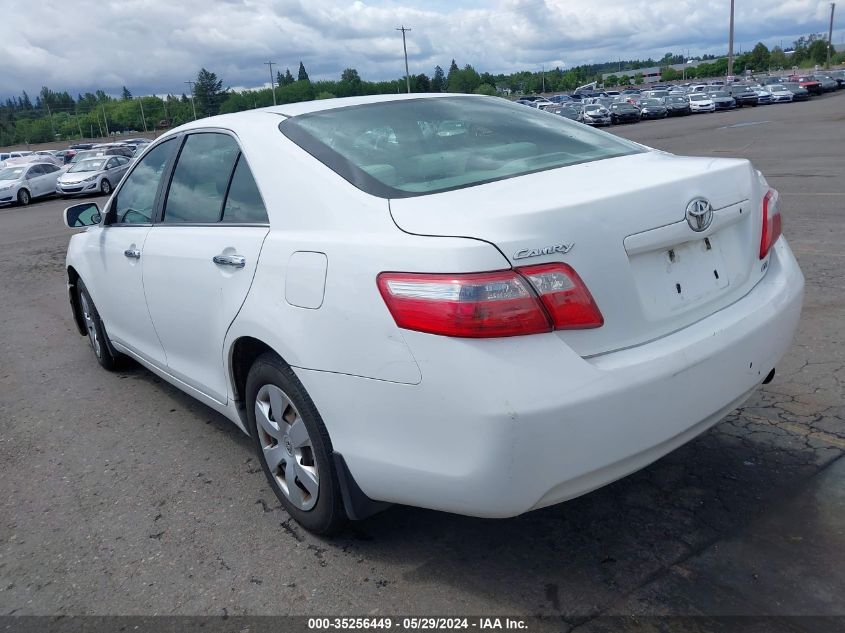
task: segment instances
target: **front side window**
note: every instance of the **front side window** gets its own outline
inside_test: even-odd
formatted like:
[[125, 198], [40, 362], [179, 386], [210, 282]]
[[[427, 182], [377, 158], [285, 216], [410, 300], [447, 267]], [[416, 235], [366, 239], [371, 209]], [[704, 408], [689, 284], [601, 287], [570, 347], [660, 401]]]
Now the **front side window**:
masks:
[[215, 223], [220, 221], [226, 194], [239, 152], [239, 148], [235, 140], [229, 135], [217, 133], [199, 133], [188, 136], [179, 155], [170, 185], [163, 216], [163, 223]]
[[176, 145], [175, 139], [168, 139], [149, 151], [145, 156], [125, 178], [112, 207], [115, 215], [114, 223], [151, 223], [153, 215], [156, 197], [161, 179], [175, 149]]
[[642, 148], [626, 140], [596, 131], [543, 111], [528, 109], [503, 99], [464, 97], [446, 97], [404, 100], [325, 110], [288, 118], [279, 125], [280, 131], [335, 172], [365, 192], [385, 198], [410, 197], [465, 187], [574, 164], [642, 152]]

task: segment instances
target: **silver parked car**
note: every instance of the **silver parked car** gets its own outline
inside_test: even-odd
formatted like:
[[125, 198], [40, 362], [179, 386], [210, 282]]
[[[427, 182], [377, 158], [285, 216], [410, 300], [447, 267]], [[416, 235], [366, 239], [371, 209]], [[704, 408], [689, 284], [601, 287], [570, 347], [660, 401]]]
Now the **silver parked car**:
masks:
[[0, 169], [0, 204], [17, 203], [23, 206], [28, 205], [32, 199], [54, 193], [59, 170], [57, 166], [51, 163], [39, 163], [21, 163]]
[[103, 156], [83, 159], [75, 164], [57, 179], [55, 190], [60, 196], [67, 196], [102, 193], [108, 195], [124, 176], [131, 163], [131, 158], [120, 156]]

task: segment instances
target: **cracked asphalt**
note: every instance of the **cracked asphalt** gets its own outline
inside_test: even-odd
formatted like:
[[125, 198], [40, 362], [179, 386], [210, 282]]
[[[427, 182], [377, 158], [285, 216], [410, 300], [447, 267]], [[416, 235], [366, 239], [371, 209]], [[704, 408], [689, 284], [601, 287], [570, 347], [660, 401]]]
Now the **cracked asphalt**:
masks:
[[[823, 515], [825, 495], [809, 493], [824, 481], [841, 489], [845, 473], [832, 467], [845, 448], [845, 92], [798, 104], [783, 104], [612, 128], [614, 133], [678, 154], [749, 157], [782, 195], [785, 233], [807, 278], [807, 292], [800, 329], [774, 380], [710, 431], [641, 472], [578, 499], [509, 520], [481, 520], [398, 506], [358, 524], [336, 539], [318, 539], [299, 528], [280, 507], [266, 483], [246, 438], [231, 423], [136, 365], [113, 375], [99, 369], [85, 339], [74, 332], [64, 284], [63, 261], [69, 235], [60, 222], [61, 201], [50, 200], [25, 208], [0, 208], [0, 276], [2, 359], [0, 366], [0, 615], [496, 614], [539, 617], [554, 630], [589, 628], [609, 614], [665, 615], [742, 613], [743, 605], [701, 601], [708, 569], [722, 569], [724, 586], [753, 587], [773, 571], [755, 563], [747, 540], [790, 518], [808, 523], [807, 499], [819, 499], [814, 510]], [[844, 614], [842, 576], [818, 566], [818, 583], [797, 583], [782, 611], [790, 614], [804, 604], [825, 615]], [[808, 575], [799, 551], [782, 556], [784, 571]], [[842, 553], [830, 552], [830, 561], [842, 561]]]

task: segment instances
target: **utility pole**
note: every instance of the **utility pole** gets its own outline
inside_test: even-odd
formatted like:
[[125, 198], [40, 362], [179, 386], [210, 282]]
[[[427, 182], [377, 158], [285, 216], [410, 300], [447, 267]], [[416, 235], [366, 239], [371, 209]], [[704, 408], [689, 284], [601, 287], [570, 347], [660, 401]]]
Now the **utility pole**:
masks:
[[402, 32], [403, 44], [404, 55], [406, 71], [406, 80], [407, 94], [411, 92], [410, 88], [410, 84], [408, 62], [406, 42], [406, 38], [405, 33], [411, 31], [410, 27], [406, 29], [403, 24], [401, 27], [394, 29]]
[[833, 24], [835, 7], [835, 3], [831, 2], [830, 20], [829, 27], [829, 31], [827, 51], [826, 68], [829, 69], [831, 64], [832, 38]]
[[110, 132], [108, 126], [104, 104], [102, 104], [102, 107], [104, 119], [104, 123], [106, 131], [106, 137], [110, 137]]
[[542, 94], [545, 94], [546, 90], [545, 89], [545, 75], [544, 66], [545, 65], [541, 66], [542, 76]]
[[271, 88], [273, 95], [273, 105], [275, 106], [277, 105], [276, 101], [275, 84], [275, 78], [273, 74], [272, 67], [275, 62], [269, 61], [264, 63], [264, 65], [268, 65], [269, 69], [271, 82], [270, 81]]
[[[55, 140], [55, 128], [53, 122], [52, 115], [49, 106], [45, 99], [44, 104], [48, 112], [48, 116], [50, 121], [52, 134], [53, 136], [53, 140]], [[828, 53], [828, 60], [829, 58], [829, 51]]]
[[196, 82], [190, 81], [183, 82], [188, 85], [191, 92], [191, 101], [194, 121], [198, 117], [196, 116], [195, 101], [194, 89], [193, 87]]
[[734, 0], [731, 0], [730, 5], [730, 19], [729, 32], [728, 55], [727, 75], [732, 78], [733, 74], [733, 53], [734, 31]]
[[141, 112], [143, 126], [144, 128], [144, 132], [147, 133], [148, 131], [145, 119], [145, 115], [144, 114], [142, 97], [139, 97], [140, 110]]

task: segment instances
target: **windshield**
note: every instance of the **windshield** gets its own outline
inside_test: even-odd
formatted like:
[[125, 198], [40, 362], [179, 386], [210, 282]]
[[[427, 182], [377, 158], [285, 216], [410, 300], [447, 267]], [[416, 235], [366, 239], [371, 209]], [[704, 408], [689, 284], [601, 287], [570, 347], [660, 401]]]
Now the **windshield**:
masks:
[[99, 171], [102, 170], [105, 163], [105, 159], [90, 158], [80, 161], [67, 171], [70, 173]]
[[282, 133], [354, 185], [371, 194], [386, 198], [407, 197], [439, 192], [574, 164], [642, 152], [640, 147], [623, 139], [599, 132], [546, 112], [528, 109], [499, 98], [447, 97], [402, 100], [326, 110], [289, 118], [278, 125]]
[[641, 103], [644, 105], [647, 106], [659, 106], [663, 105], [663, 101], [660, 99], [647, 99]]
[[671, 96], [666, 98], [667, 103], [683, 103], [687, 100], [683, 97], [675, 96]]
[[731, 96], [727, 93], [722, 91], [719, 91], [710, 93], [711, 98], [712, 97], [723, 98], [729, 97]]
[[0, 169], [0, 180], [16, 180], [20, 178], [25, 168], [26, 167], [17, 167], [11, 168]]
[[97, 156], [101, 152], [95, 151], [90, 150], [88, 151], [81, 151], [74, 155], [69, 164], [74, 164], [78, 163], [83, 160], [89, 159]]
[[584, 110], [589, 112], [590, 111], [598, 111], [604, 109], [602, 108], [604, 107], [599, 104], [592, 104], [584, 107]]
[[705, 95], [701, 94], [691, 94], [689, 97], [690, 101], [699, 101], [706, 100], [709, 98]]

